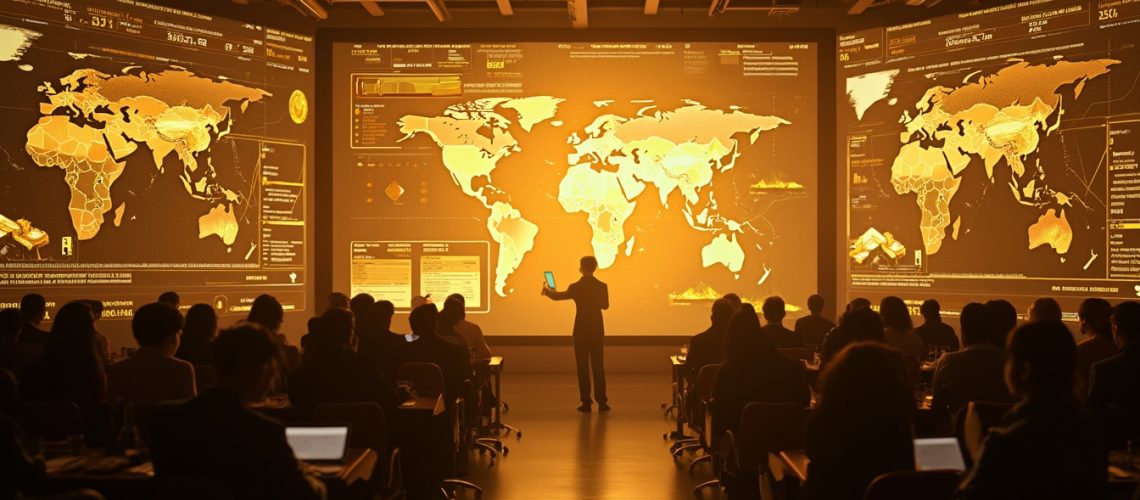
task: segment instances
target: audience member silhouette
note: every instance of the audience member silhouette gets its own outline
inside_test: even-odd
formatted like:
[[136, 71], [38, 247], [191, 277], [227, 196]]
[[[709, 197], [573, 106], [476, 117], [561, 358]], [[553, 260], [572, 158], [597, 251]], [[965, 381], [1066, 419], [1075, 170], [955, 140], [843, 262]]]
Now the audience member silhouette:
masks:
[[216, 478], [226, 482], [233, 490], [235, 499], [318, 499], [324, 496], [324, 485], [305, 471], [295, 457], [285, 437], [283, 424], [250, 408], [250, 404], [264, 400], [280, 369], [281, 358], [280, 343], [271, 332], [255, 323], [247, 323], [221, 332], [213, 345], [213, 358], [218, 377], [217, 385], [191, 401], [155, 412], [151, 452], [157, 476]]
[[395, 308], [393, 302], [382, 300], [374, 304], [369, 308], [366, 327], [362, 329], [358, 341], [358, 352], [374, 367], [382, 373], [387, 380], [394, 381], [399, 367], [399, 353], [407, 341], [406, 337], [391, 330]]
[[1068, 328], [1060, 321], [1036, 321], [1016, 329], [1009, 339], [1005, 372], [1010, 391], [1020, 400], [1006, 417], [1006, 426], [991, 430], [984, 442], [978, 459], [960, 487], [959, 497], [965, 500], [986, 499], [1018, 500], [1023, 499], [1088, 499], [1103, 498], [1107, 479], [1107, 451], [1074, 391], [1074, 372], [1076, 360], [1076, 345]]
[[1116, 354], [1119, 348], [1114, 338], [1111, 318], [1113, 310], [1111, 305], [1108, 301], [1098, 298], [1090, 298], [1083, 301], [1078, 311], [1078, 326], [1080, 333], [1089, 336], [1077, 344], [1077, 365], [1076, 372], [1078, 388], [1083, 393], [1087, 393], [1090, 372], [1092, 365]]
[[544, 280], [542, 293], [553, 300], [574, 300], [576, 308], [573, 335], [576, 364], [581, 405], [577, 409], [582, 412], [591, 412], [590, 385], [590, 372], [593, 376], [594, 388], [594, 398], [602, 412], [610, 409], [606, 392], [604, 364], [604, 327], [602, 311], [609, 308], [608, 286], [594, 276], [598, 264], [596, 258], [592, 256], [581, 257], [579, 270], [583, 277], [570, 285], [566, 291], [560, 292], [548, 287]]
[[864, 491], [875, 477], [888, 472], [915, 470], [912, 423], [916, 408], [911, 385], [903, 363], [903, 354], [878, 342], [862, 342], [847, 345], [820, 374], [817, 406], [807, 422], [805, 451], [810, 460], [803, 497], [810, 500], [862, 500]]
[[868, 298], [858, 297], [850, 301], [846, 308], [846, 312], [862, 310], [871, 308], [871, 302]]
[[[780, 354], [771, 340], [763, 331], [755, 311], [751, 305], [744, 305], [730, 320], [725, 339], [725, 358], [718, 372], [713, 391], [712, 426], [712, 435], [719, 436], [730, 430], [738, 431], [744, 407], [751, 402], [778, 403], [796, 403], [807, 407], [810, 402], [810, 391], [805, 372], [799, 362], [787, 358]], [[758, 479], [754, 471], [744, 471], [726, 479], [726, 487], [729, 498], [738, 499], [759, 498]]]
[[286, 372], [294, 369], [301, 364], [300, 352], [296, 347], [288, 344], [287, 339], [279, 330], [284, 320], [284, 308], [276, 298], [267, 294], [262, 294], [255, 298], [248, 315], [247, 320], [258, 324], [274, 335], [282, 347], [285, 363], [283, 368]]
[[924, 323], [916, 328], [916, 332], [925, 346], [938, 346], [947, 351], [957, 351], [960, 347], [959, 340], [952, 326], [943, 322], [940, 312], [940, 303], [932, 298], [921, 303], [920, 312], [924, 319]]
[[465, 312], [466, 300], [463, 295], [456, 293], [448, 296], [445, 302], [443, 314], [447, 312], [447, 307], [457, 308], [456, 313], [459, 319], [452, 326], [453, 332], [463, 339], [468, 347], [472, 361], [488, 360], [492, 355], [489, 347], [486, 342], [482, 329], [476, 324], [468, 320]]
[[96, 352], [94, 321], [90, 308], [86, 303], [75, 301], [65, 305], [57, 312], [51, 331], [39, 360], [27, 369], [21, 380], [22, 395], [25, 400], [42, 401], [68, 401], [76, 403], [83, 411], [86, 421], [91, 422], [98, 406], [104, 401], [106, 394], [106, 378], [102, 361]]
[[40, 294], [32, 293], [23, 296], [20, 303], [20, 311], [23, 321], [19, 339], [22, 342], [44, 345], [48, 338], [48, 333], [39, 327], [46, 315], [46, 299]]
[[168, 291], [163, 293], [158, 297], [157, 302], [168, 304], [176, 310], [180, 309], [180, 298], [179, 294], [173, 291]]
[[1006, 386], [1003, 377], [1005, 354], [997, 344], [1000, 338], [992, 327], [989, 308], [979, 303], [970, 303], [963, 307], [960, 318], [962, 337], [965, 347], [959, 351], [946, 353], [938, 360], [933, 377], [933, 408], [937, 411], [954, 415], [971, 401], [1012, 403], [1013, 399]]
[[358, 339], [363, 329], [368, 327], [368, 317], [371, 307], [376, 301], [372, 295], [365, 293], [359, 293], [350, 299], [349, 310], [353, 313], [355, 320], [355, 335]]
[[194, 367], [190, 362], [173, 357], [179, 347], [179, 338], [182, 327], [182, 315], [168, 303], [151, 303], [138, 308], [132, 320], [132, 333], [140, 347], [132, 356], [111, 366], [108, 375], [108, 393], [111, 399], [119, 399], [138, 405], [152, 405], [161, 401], [190, 399], [197, 394]]
[[915, 332], [909, 310], [904, 301], [900, 298], [893, 296], [888, 296], [880, 301], [880, 313], [884, 326], [884, 343], [898, 350], [907, 356], [920, 360], [926, 355], [926, 350], [922, 340]]
[[413, 341], [402, 344], [397, 355], [397, 366], [411, 362], [424, 362], [433, 363], [439, 366], [444, 376], [446, 400], [449, 406], [458, 398], [465, 395], [466, 382], [471, 375], [469, 352], [462, 343], [453, 343], [443, 339], [437, 332], [439, 317], [435, 304], [427, 303], [413, 309], [408, 318], [410, 327], [417, 338]]
[[42, 349], [42, 345], [18, 341], [22, 326], [22, 317], [19, 310], [13, 308], [0, 311], [0, 367], [9, 371], [13, 376], [17, 376], [29, 366], [34, 363], [39, 356]]
[[824, 298], [819, 294], [809, 296], [807, 303], [809, 314], [797, 320], [794, 326], [795, 333], [801, 340], [805, 346], [814, 346], [818, 349], [822, 344], [827, 333], [834, 329], [836, 325], [829, 320], [821, 316], [825, 303]]
[[1108, 425], [1113, 444], [1118, 445], [1127, 440], [1140, 441], [1140, 303], [1129, 301], [1118, 304], [1111, 313], [1111, 327], [1120, 349], [1116, 354], [1092, 365], [1089, 378], [1088, 403]]
[[854, 342], [871, 341], [882, 342], [884, 337], [884, 328], [880, 316], [868, 307], [851, 307], [840, 319], [839, 324], [825, 339], [821, 352], [821, 360], [825, 365], [846, 346]]
[[735, 293], [727, 293], [721, 298], [728, 302], [732, 307], [734, 313], [742, 308], [743, 304], [743, 301], [739, 295]]
[[686, 370], [691, 383], [695, 383], [701, 369], [705, 366], [712, 364], [720, 364], [724, 358], [726, 330], [734, 312], [731, 302], [722, 298], [713, 302], [710, 317], [710, 326], [703, 332], [695, 335], [691, 338], [685, 363]]
[[985, 301], [985, 305], [989, 311], [989, 315], [996, 337], [994, 337], [998, 342], [999, 347], [1004, 349], [1007, 343], [1008, 336], [1018, 324], [1018, 314], [1016, 308], [1009, 302], [1003, 299]]
[[349, 298], [346, 294], [339, 292], [332, 292], [327, 299], [325, 310], [334, 309], [351, 309], [351, 302]]
[[775, 348], [802, 348], [803, 344], [800, 338], [792, 331], [783, 326], [783, 320], [786, 316], [785, 303], [782, 298], [775, 296], [770, 296], [763, 302], [762, 311], [766, 324], [761, 328], [761, 333], [766, 336]]
[[364, 401], [376, 402], [383, 408], [386, 415], [393, 415], [395, 408], [394, 386], [388, 383], [378, 369], [367, 362], [352, 349], [354, 342], [354, 317], [351, 311], [340, 309], [330, 309], [319, 318], [317, 337], [305, 351], [305, 363], [290, 376], [289, 395], [291, 403], [306, 415], [311, 415], [316, 405], [323, 403], [346, 403]]
[[217, 335], [218, 325], [218, 319], [214, 307], [209, 304], [195, 304], [189, 308], [186, 314], [180, 344], [175, 357], [186, 361], [194, 365], [211, 365], [211, 343]]
[[1036, 299], [1031, 305], [1028, 312], [1028, 321], [1032, 322], [1039, 321], [1062, 321], [1063, 314], [1059, 303], [1053, 298], [1046, 297]]

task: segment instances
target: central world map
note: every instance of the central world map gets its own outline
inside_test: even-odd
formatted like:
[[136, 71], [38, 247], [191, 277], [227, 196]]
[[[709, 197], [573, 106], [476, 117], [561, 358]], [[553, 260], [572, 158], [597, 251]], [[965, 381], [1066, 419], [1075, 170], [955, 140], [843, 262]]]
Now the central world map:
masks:
[[[592, 230], [591, 246], [602, 270], [612, 266], [620, 253], [631, 256], [636, 236], [626, 234], [624, 223], [637, 211], [639, 197], [652, 186], [665, 209], [681, 213], [690, 229], [708, 235], [699, 257], [703, 267], [721, 266], [738, 278], [747, 256], [741, 234], [760, 232], [749, 220], [738, 220], [721, 213], [712, 185], [715, 177], [732, 169], [740, 156], [738, 137], [747, 137], [753, 144], [761, 134], [791, 123], [781, 117], [751, 114], [733, 106], [726, 110], [712, 109], [692, 100], [679, 107], [663, 111], [650, 102], [632, 116], [601, 114], [587, 126], [566, 136], [566, 142], [574, 151], [566, 157], [568, 166], [558, 186], [557, 201], [567, 214], [583, 214]], [[449, 106], [438, 116], [403, 115], [398, 124], [404, 141], [426, 134], [441, 149], [443, 164], [462, 193], [479, 201], [488, 211], [486, 228], [499, 247], [493, 282], [496, 295], [508, 295], [507, 281], [534, 247], [540, 226], [527, 217], [527, 207], [515, 206], [510, 193], [496, 186], [493, 177], [502, 159], [525, 151], [519, 137], [542, 125], [562, 127], [558, 109], [566, 100], [548, 95], [517, 98], [486, 98]], [[765, 182], [751, 188], [763, 190], [803, 190], [797, 182]], [[669, 197], [675, 193], [681, 194], [682, 206], [670, 206]], [[613, 102], [596, 100], [594, 106], [603, 110]]]

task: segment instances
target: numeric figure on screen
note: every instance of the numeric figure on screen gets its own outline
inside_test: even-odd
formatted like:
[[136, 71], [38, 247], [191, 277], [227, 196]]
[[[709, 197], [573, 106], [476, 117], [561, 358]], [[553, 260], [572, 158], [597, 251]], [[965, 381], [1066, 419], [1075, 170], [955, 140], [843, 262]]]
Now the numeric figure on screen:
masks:
[[573, 330], [574, 347], [581, 404], [577, 409], [582, 412], [591, 412], [592, 403], [590, 397], [590, 371], [593, 376], [594, 389], [593, 394], [602, 412], [611, 409], [607, 403], [603, 358], [604, 342], [604, 325], [602, 311], [609, 308], [608, 285], [594, 277], [598, 264], [594, 256], [585, 256], [580, 259], [580, 272], [583, 277], [563, 291], [558, 291], [548, 286], [544, 280], [542, 294], [555, 301], [570, 300], [575, 302], [576, 312]]

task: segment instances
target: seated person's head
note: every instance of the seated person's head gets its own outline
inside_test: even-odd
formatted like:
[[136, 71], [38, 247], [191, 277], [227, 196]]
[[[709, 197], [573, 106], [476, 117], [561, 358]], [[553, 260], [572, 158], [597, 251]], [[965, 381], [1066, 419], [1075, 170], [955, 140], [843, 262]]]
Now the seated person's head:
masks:
[[927, 299], [920, 305], [920, 312], [926, 321], [937, 321], [941, 319], [940, 312], [940, 303], [934, 299]]
[[734, 311], [739, 311], [743, 305], [742, 298], [738, 294], [734, 293], [726, 293], [721, 299], [728, 301], [732, 307]]
[[1005, 381], [1011, 393], [1021, 398], [1040, 395], [1057, 395], [1073, 393], [1076, 362], [1076, 346], [1071, 333], [1061, 321], [1035, 321], [1017, 328], [1010, 336], [1007, 348], [1007, 356], [1005, 368]]
[[990, 316], [990, 310], [985, 305], [978, 303], [969, 303], [963, 307], [960, 319], [962, 342], [966, 346], [982, 343], [989, 343], [999, 347], [1000, 338], [995, 334]]
[[355, 315], [360, 316], [372, 306], [376, 302], [372, 295], [365, 293], [361, 293], [352, 297], [350, 301], [349, 308]]
[[880, 314], [885, 327], [898, 331], [909, 331], [913, 329], [913, 324], [910, 316], [910, 312], [904, 301], [900, 297], [889, 296], [882, 299], [880, 303]]
[[180, 297], [178, 293], [172, 291], [168, 291], [161, 294], [158, 298], [157, 302], [164, 303], [168, 304], [176, 309], [178, 309], [180, 305]]
[[340, 292], [334, 292], [329, 295], [326, 306], [326, 310], [331, 309], [350, 309], [350, 298], [345, 294]]
[[183, 331], [185, 335], [192, 335], [209, 341], [216, 337], [218, 325], [218, 319], [214, 307], [209, 304], [195, 304], [189, 308], [185, 316]]
[[814, 294], [809, 297], [807, 301], [807, 305], [809, 310], [812, 315], [819, 315], [822, 311], [825, 304], [825, 300], [822, 296], [817, 294]]
[[585, 256], [580, 259], [580, 272], [585, 275], [592, 275], [597, 269], [598, 263], [595, 257], [591, 256]]
[[1111, 338], [1112, 334], [1112, 326], [1111, 322], [1112, 308], [1111, 304], [1106, 300], [1099, 298], [1090, 298], [1083, 301], [1078, 311], [1078, 323], [1080, 332], [1089, 335], [1098, 335]]
[[884, 337], [884, 328], [882, 320], [879, 314], [868, 308], [861, 308], [847, 312], [841, 317], [838, 329], [849, 342], [862, 341], [882, 341]]
[[909, 425], [916, 407], [912, 389], [902, 353], [879, 342], [857, 342], [848, 345], [828, 364], [819, 377], [819, 405], [816, 411], [829, 416], [861, 422], [884, 421]]
[[766, 321], [770, 323], [778, 323], [782, 321], [786, 315], [785, 304], [784, 300], [780, 297], [776, 296], [770, 296], [763, 302], [762, 309], [763, 315]]
[[318, 337], [330, 346], [349, 348], [354, 344], [354, 316], [352, 312], [344, 309], [332, 309], [327, 311], [321, 316], [319, 324], [320, 330]]
[[371, 321], [378, 328], [386, 332], [391, 329], [391, 322], [395, 312], [395, 308], [392, 302], [385, 300], [381, 300], [372, 305], [370, 309]]
[[847, 312], [866, 309], [870, 309], [871, 305], [871, 300], [864, 298], [860, 297], [852, 300], [848, 305], [846, 309]]
[[446, 305], [446, 301], [456, 300], [458, 303], [465, 308], [466, 303], [465, 298], [462, 294], [458, 293], [455, 293], [448, 295], [445, 301], [445, 307]]
[[23, 320], [30, 323], [38, 325], [43, 320], [46, 313], [46, 300], [41, 294], [32, 293], [23, 296], [20, 303], [20, 310]]
[[998, 342], [999, 347], [1005, 347], [1009, 333], [1017, 326], [1018, 320], [1018, 314], [1016, 308], [1009, 302], [1005, 300], [999, 299], [997, 300], [991, 300], [984, 303], [988, 310], [995, 341]]
[[180, 313], [170, 305], [166, 303], [157, 302], [142, 306], [135, 313], [131, 323], [133, 336], [141, 347], [149, 347], [161, 349], [171, 356], [177, 351], [179, 343], [179, 335], [183, 326], [183, 319]]
[[102, 319], [104, 308], [105, 307], [103, 302], [99, 300], [89, 299], [82, 300], [87, 304], [91, 310], [95, 320], [99, 320]]
[[419, 306], [412, 310], [408, 317], [409, 325], [413, 334], [422, 337], [435, 335], [438, 313], [435, 304], [428, 303]]
[[1036, 299], [1030, 307], [1028, 313], [1029, 322], [1038, 321], [1062, 321], [1062, 311], [1058, 302], [1054, 298], [1045, 297]]
[[767, 343], [768, 349], [773, 349], [767, 336], [762, 333], [759, 318], [752, 304], [743, 304], [741, 309], [734, 314], [729, 323], [725, 339], [725, 362], [740, 367], [751, 367], [756, 365], [764, 347], [763, 343]]
[[275, 297], [267, 294], [262, 294], [255, 299], [248, 314], [247, 320], [251, 322], [258, 323], [272, 333], [277, 334], [284, 319], [284, 311], [283, 307]]
[[443, 309], [440, 311], [438, 319], [441, 327], [451, 327], [465, 318], [464, 301], [449, 297], [444, 303]]
[[1140, 343], [1140, 303], [1133, 301], [1127, 301], [1119, 304], [1113, 309], [1111, 318], [1112, 326], [1112, 330], [1115, 336], [1118, 345], [1123, 346]]
[[731, 302], [723, 298], [713, 301], [710, 318], [712, 325], [726, 326], [731, 318], [735, 311], [734, 307]]
[[264, 400], [275, 380], [283, 361], [279, 342], [268, 330], [256, 323], [248, 322], [222, 331], [212, 345], [212, 358], [218, 377], [217, 387], [235, 392], [246, 402], [255, 402]]
[[21, 312], [18, 309], [11, 308], [0, 311], [0, 339], [15, 339], [21, 330], [22, 320]]

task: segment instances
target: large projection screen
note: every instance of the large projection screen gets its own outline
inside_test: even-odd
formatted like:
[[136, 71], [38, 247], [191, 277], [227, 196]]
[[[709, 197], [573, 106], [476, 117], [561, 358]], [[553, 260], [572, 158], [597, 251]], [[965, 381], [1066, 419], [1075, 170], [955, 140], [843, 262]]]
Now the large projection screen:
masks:
[[573, 307], [540, 296], [544, 272], [551, 271], [560, 290], [577, 279], [579, 257], [594, 254], [600, 263], [599, 278], [609, 284], [611, 308], [606, 315], [607, 333], [622, 335], [691, 334], [707, 325], [710, 301], [732, 291], [755, 303], [774, 293], [785, 297], [795, 317], [817, 285], [817, 191], [818, 52], [816, 43], [675, 41], [663, 42], [600, 42], [506, 42], [422, 44], [365, 42], [332, 44], [333, 289], [350, 293], [369, 293], [407, 312], [414, 296], [430, 295], [435, 303], [456, 292], [466, 296], [469, 315], [490, 334], [537, 335], [569, 333]]
[[4, 122], [0, 130], [0, 303], [9, 308], [26, 292], [42, 292], [54, 306], [73, 299], [102, 299], [105, 319], [127, 318], [138, 305], [154, 301], [163, 290], [178, 290], [184, 304], [211, 303], [220, 314], [242, 314], [259, 293], [274, 293], [289, 311], [305, 309], [312, 209], [307, 189], [313, 163], [313, 37], [133, 0], [25, 1], [0, 3], [0, 92]]
[[1096, 296], [1117, 299], [1140, 297], [1140, 173], [1136, 158], [1140, 135], [1136, 34], [1140, 27], [1140, 3], [1054, 0], [1017, 3], [914, 23], [843, 34], [838, 39], [839, 91], [846, 93], [839, 105], [841, 198], [841, 237], [849, 244], [840, 273], [848, 298], [900, 295], [916, 308], [923, 298], [938, 298], [951, 312], [969, 302], [1006, 297], [1024, 312], [1034, 297], [1058, 298], [1072, 320], [1080, 299]]

